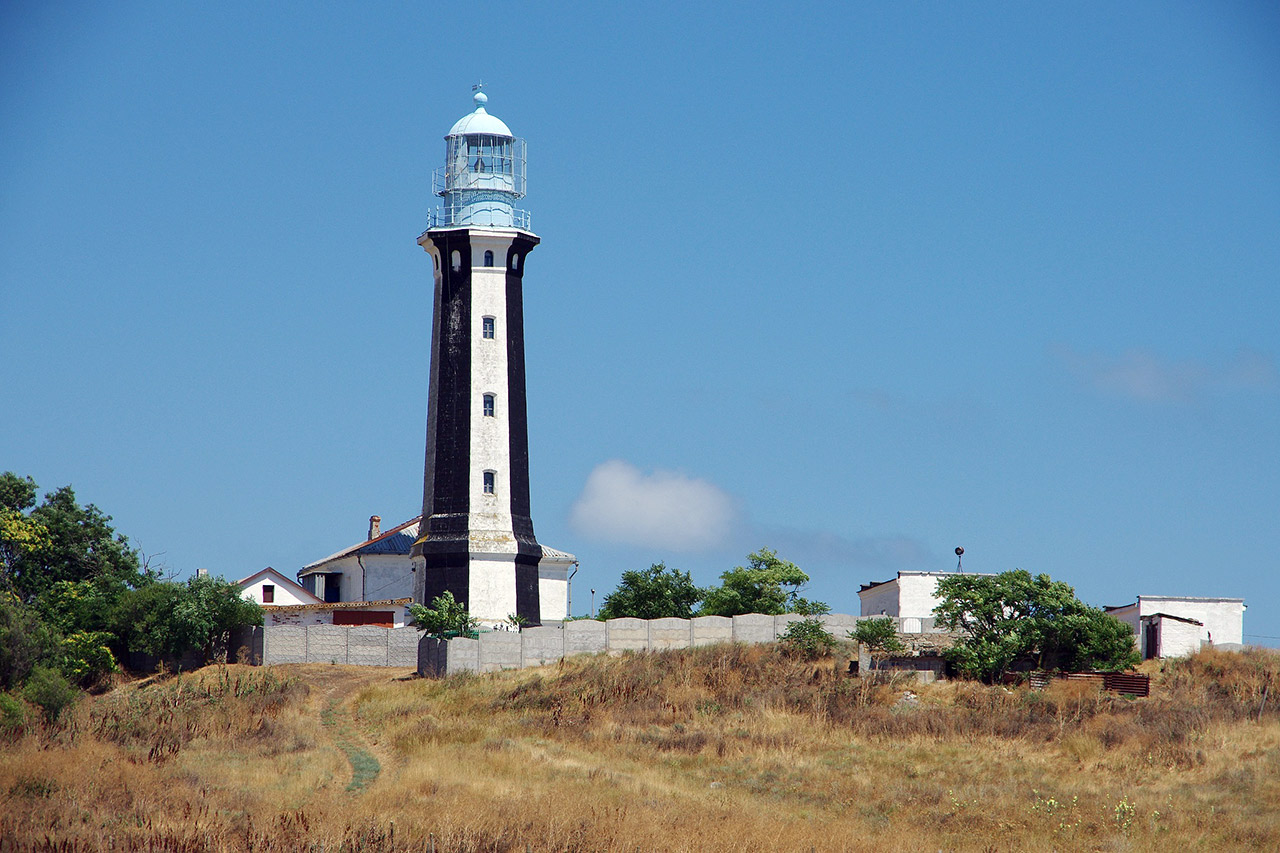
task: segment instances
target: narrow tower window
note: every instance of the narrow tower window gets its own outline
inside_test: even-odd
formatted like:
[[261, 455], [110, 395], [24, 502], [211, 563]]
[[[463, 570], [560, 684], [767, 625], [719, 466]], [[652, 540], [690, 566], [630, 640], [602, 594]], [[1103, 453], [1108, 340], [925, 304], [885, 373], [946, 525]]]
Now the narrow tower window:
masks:
[[495, 318], [486, 316], [482, 320], [482, 335], [484, 339], [495, 339]]
[[454, 250], [451, 255], [451, 263], [453, 271], [456, 272], [460, 271], [461, 267], [461, 256], [459, 250]]
[[494, 254], [492, 250], [485, 250], [483, 258], [485, 267], [494, 267]]
[[486, 417], [494, 417], [495, 413], [495, 395], [491, 394], [483, 394], [483, 415]]
[[491, 495], [495, 494], [496, 486], [496, 472], [492, 471], [485, 471], [483, 475], [483, 485], [484, 493]]
[[513, 252], [511, 256], [510, 265], [512, 270], [519, 270], [519, 255]]

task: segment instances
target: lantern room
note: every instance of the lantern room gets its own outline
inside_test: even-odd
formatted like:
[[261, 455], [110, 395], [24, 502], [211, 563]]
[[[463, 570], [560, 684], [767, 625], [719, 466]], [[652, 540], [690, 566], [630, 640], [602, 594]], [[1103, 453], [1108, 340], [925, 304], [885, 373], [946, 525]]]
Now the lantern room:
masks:
[[528, 212], [515, 207], [515, 203], [525, 195], [526, 163], [524, 139], [514, 137], [506, 124], [486, 111], [487, 97], [477, 86], [474, 96], [475, 110], [458, 121], [446, 137], [446, 158], [444, 167], [436, 169], [433, 174], [433, 192], [443, 198], [443, 205], [431, 214], [429, 228], [481, 226], [530, 229], [530, 217]]

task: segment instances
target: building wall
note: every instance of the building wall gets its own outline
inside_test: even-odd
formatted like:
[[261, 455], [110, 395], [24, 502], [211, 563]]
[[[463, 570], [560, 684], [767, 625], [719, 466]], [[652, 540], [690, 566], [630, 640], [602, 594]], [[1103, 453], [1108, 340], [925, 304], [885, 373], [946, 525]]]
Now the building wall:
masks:
[[568, 618], [568, 595], [569, 590], [568, 577], [572, 562], [555, 561], [544, 558], [539, 564], [539, 593], [540, 617], [542, 622], [557, 622]]
[[895, 579], [866, 590], [859, 592], [861, 616], [885, 615], [895, 617], [899, 615], [899, 581]]
[[1205, 637], [1206, 633], [1202, 626], [1177, 620], [1157, 617], [1155, 621], [1157, 626], [1158, 646], [1158, 656], [1162, 658], [1187, 656], [1200, 650], [1202, 641]]
[[292, 589], [272, 578], [266, 577], [244, 587], [242, 591], [242, 597], [252, 600], [260, 604], [263, 603], [262, 588], [265, 583], [275, 586], [274, 601], [270, 604], [279, 605], [308, 604], [314, 602], [309, 599], [304, 599], [295, 594]]
[[1159, 612], [1203, 622], [1207, 637], [1211, 637], [1214, 644], [1241, 644], [1243, 640], [1243, 624], [1244, 604], [1241, 600], [1202, 598], [1139, 596], [1138, 606], [1141, 616], [1149, 616]]

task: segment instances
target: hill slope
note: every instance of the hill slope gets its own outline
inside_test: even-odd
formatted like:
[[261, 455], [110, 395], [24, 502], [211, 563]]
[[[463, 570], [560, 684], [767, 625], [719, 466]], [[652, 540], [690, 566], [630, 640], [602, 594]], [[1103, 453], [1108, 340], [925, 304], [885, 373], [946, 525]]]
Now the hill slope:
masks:
[[971, 684], [877, 685], [843, 676], [833, 660], [812, 664], [790, 660], [774, 647], [725, 646], [664, 653], [576, 659], [555, 667], [439, 681], [403, 679], [385, 669], [314, 665], [266, 668], [210, 667], [193, 675], [134, 684], [82, 703], [66, 730], [33, 735], [6, 746], [0, 761], [0, 850], [122, 850], [279, 850], [314, 849], [481, 851], [564, 850], [1165, 850], [1171, 843], [1201, 850], [1280, 849], [1280, 706], [1270, 694], [1280, 682], [1280, 655], [1205, 653], [1155, 672], [1155, 691], [1148, 701], [1100, 695], [1084, 685], [1061, 683], [1041, 693]]

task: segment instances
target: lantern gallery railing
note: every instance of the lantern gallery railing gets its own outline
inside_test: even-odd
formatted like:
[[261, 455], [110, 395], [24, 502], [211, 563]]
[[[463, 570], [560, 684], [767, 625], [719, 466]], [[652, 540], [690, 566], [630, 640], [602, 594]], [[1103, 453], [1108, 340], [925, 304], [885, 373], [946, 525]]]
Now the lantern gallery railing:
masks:
[[474, 203], [462, 205], [446, 205], [428, 212], [428, 228], [475, 226], [512, 227], [531, 231], [531, 215], [529, 211], [499, 205], [489, 208]]

